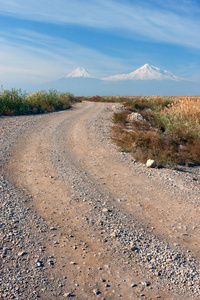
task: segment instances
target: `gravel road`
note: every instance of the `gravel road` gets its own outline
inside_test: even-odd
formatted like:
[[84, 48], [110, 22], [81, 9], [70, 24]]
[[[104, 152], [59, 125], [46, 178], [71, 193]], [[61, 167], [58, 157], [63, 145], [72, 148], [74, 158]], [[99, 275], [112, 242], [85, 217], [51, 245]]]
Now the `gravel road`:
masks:
[[110, 138], [113, 104], [82, 102], [69, 110], [45, 115], [16, 117], [0, 117], [0, 124], [0, 199], [1, 203], [0, 210], [0, 251], [1, 259], [0, 282], [0, 299], [64, 299], [68, 298], [85, 299], [200, 299], [200, 269], [199, 265], [200, 255], [200, 194], [199, 190], [200, 176], [200, 167], [186, 168], [179, 166], [173, 169], [148, 169], [142, 164], [135, 162], [129, 153], [120, 153]]

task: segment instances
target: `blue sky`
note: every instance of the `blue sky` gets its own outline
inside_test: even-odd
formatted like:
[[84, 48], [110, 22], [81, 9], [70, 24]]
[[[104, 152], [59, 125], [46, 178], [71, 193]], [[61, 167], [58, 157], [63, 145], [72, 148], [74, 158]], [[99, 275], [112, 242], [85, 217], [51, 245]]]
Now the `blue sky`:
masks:
[[200, 0], [194, 0], [85, 0], [0, 0], [0, 84], [8, 85], [14, 87], [34, 83], [42, 83], [60, 78], [79, 66], [86, 68], [93, 76], [102, 77], [123, 73], [128, 73], [147, 63], [169, 71], [180, 77], [186, 78], [191, 80], [200, 81]]

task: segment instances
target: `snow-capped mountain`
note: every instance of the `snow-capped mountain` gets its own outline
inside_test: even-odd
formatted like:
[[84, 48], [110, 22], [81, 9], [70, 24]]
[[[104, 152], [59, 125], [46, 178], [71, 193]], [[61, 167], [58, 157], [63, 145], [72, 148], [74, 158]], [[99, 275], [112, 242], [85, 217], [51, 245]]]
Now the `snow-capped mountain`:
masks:
[[86, 78], [92, 78], [92, 76], [83, 68], [79, 67], [77, 68], [70, 73], [65, 76], [65, 78], [81, 78], [79, 77]]
[[128, 74], [117, 75], [99, 79], [92, 76], [83, 68], [78, 68], [66, 76], [56, 80], [42, 84], [31, 91], [55, 89], [61, 92], [70, 92], [77, 96], [112, 95], [120, 95], [124, 96], [139, 95], [168, 95], [166, 96], [175, 95], [200, 95], [200, 84], [180, 78], [165, 70], [161, 70], [160, 68], [145, 64], [145, 65], [134, 71]]
[[101, 79], [106, 80], [113, 81], [124, 80], [161, 80], [165, 79], [178, 81], [182, 79], [178, 77], [166, 70], [161, 70], [160, 68], [147, 64], [146, 64], [141, 67], [130, 73], [126, 74], [122, 74], [111, 76], [104, 78]]

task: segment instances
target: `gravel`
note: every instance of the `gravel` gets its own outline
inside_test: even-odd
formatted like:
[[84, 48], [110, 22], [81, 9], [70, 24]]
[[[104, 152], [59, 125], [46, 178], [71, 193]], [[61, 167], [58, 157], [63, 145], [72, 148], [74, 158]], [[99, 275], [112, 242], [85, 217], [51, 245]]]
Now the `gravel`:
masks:
[[[151, 289], [155, 282], [162, 288], [177, 293], [178, 297], [192, 299], [200, 299], [200, 268], [199, 261], [191, 253], [183, 250], [178, 243], [171, 244], [144, 229], [142, 224], [130, 214], [124, 211], [120, 204], [125, 199], [119, 199], [118, 203], [108, 192], [105, 185], [104, 191], [98, 187], [98, 183], [86, 172], [77, 167], [78, 163], [74, 161], [73, 155], [68, 150], [68, 159], [61, 154], [58, 137], [52, 129], [51, 151], [50, 156], [55, 169], [61, 178], [70, 182], [73, 189], [74, 197], [88, 206], [87, 215], [82, 215], [82, 222], [95, 232], [100, 233], [102, 242], [106, 244], [106, 249], [115, 255], [119, 262], [132, 268], [137, 265], [141, 270], [145, 270], [147, 280], [140, 282], [132, 282], [129, 286], [133, 289], [140, 288], [140, 297], [145, 297], [144, 289]], [[35, 126], [43, 116], [0, 118], [0, 210], [0, 253], [1, 257], [0, 284], [0, 295], [2, 299], [33, 299], [39, 297], [43, 299], [63, 299], [72, 296], [68, 290], [66, 279], [56, 278], [53, 267], [55, 260], [50, 259], [50, 254], [46, 252], [45, 244], [49, 242], [58, 243], [52, 235], [58, 229], [49, 224], [36, 213], [29, 203], [31, 196], [16, 188], [7, 178], [4, 173], [3, 166], [9, 158], [9, 152], [15, 144], [16, 139], [25, 131]], [[119, 153], [117, 148], [110, 139], [111, 113], [111, 105], [104, 104], [98, 115], [94, 115], [87, 123], [87, 129], [93, 128], [98, 139], [100, 145], [110, 150], [117, 160], [122, 160], [127, 167], [133, 166], [137, 175], [144, 174], [149, 177], [151, 184], [158, 184], [166, 191], [171, 191], [175, 196], [180, 194], [185, 204], [188, 200], [198, 210], [200, 199], [199, 195], [200, 167], [191, 168], [177, 166], [172, 169], [148, 169], [142, 164], [133, 161], [132, 157], [127, 153]], [[97, 287], [93, 289], [94, 298], [101, 295], [100, 291]], [[110, 283], [105, 283], [105, 289], [110, 289]], [[121, 295], [112, 297], [117, 300]], [[109, 295], [115, 295], [114, 289]], [[105, 278], [101, 278], [101, 282], [105, 282]], [[76, 263], [70, 262], [73, 267]], [[160, 294], [155, 297], [160, 299]], [[109, 264], [105, 268], [110, 269]]]
[[49, 253], [46, 253], [46, 243], [52, 242], [51, 231], [48, 225], [28, 204], [31, 198], [31, 196], [18, 189], [5, 177], [3, 165], [9, 158], [9, 151], [15, 144], [16, 139], [40, 120], [43, 116], [16, 117], [0, 117], [0, 130], [1, 134], [0, 139], [0, 257], [1, 261], [0, 272], [0, 299], [33, 299], [41, 297], [43, 299], [61, 299], [66, 285], [64, 280], [57, 278], [48, 264]]

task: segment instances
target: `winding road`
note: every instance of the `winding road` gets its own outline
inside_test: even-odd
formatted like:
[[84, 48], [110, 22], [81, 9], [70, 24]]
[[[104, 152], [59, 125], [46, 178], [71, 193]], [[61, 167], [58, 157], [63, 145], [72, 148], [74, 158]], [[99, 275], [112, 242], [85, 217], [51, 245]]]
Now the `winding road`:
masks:
[[60, 278], [67, 275], [68, 287], [71, 294], [62, 295], [60, 299], [72, 296], [76, 299], [176, 299], [196, 299], [200, 298], [199, 279], [200, 241], [199, 228], [200, 224], [199, 195], [199, 187], [198, 182], [186, 182], [184, 175], [172, 170], [148, 170], [143, 164], [135, 163], [129, 154], [119, 152], [110, 137], [111, 130], [112, 108], [113, 104], [83, 102], [66, 111], [45, 115], [29, 128], [17, 139], [6, 167], [6, 172], [15, 185], [31, 196], [28, 205], [44, 218], [55, 237], [55, 244], [50, 243], [46, 240], [46, 251], [56, 256], [56, 264], [53, 272]]

